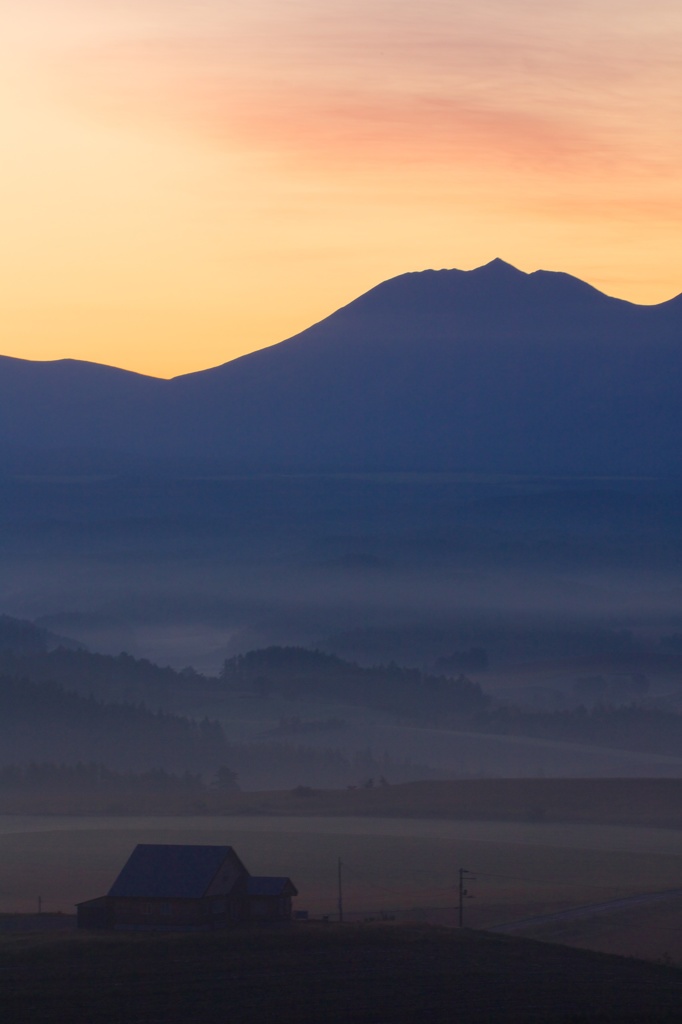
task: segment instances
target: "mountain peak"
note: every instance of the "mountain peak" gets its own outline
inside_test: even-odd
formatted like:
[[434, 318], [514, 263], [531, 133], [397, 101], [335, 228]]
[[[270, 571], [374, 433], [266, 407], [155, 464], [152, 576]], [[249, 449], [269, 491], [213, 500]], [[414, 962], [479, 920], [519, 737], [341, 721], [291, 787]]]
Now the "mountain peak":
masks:
[[495, 258], [490, 262], [472, 270], [471, 273], [480, 274], [488, 274], [497, 277], [508, 277], [512, 276], [523, 277], [529, 276], [501, 258]]
[[131, 454], [136, 458], [197, 459], [230, 467], [229, 472], [474, 472], [539, 475], [682, 475], [682, 432], [679, 382], [682, 377], [682, 301], [646, 308], [610, 298], [574, 277], [552, 271], [522, 272], [499, 258], [475, 270], [427, 270], [386, 281], [295, 337], [218, 367], [166, 382], [80, 364], [80, 374], [59, 372], [72, 364], [0, 362], [0, 469], [8, 464], [6, 451], [69, 452], [80, 450]]

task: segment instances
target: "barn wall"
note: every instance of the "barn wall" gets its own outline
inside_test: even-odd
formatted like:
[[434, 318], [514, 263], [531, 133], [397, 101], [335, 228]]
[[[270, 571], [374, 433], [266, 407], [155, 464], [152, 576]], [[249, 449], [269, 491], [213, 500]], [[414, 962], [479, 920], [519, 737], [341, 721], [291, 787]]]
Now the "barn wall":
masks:
[[117, 898], [112, 900], [113, 926], [118, 929], [145, 930], [168, 930], [172, 929], [205, 930], [227, 927], [243, 919], [244, 915], [243, 900], [236, 900], [225, 897], [195, 899], [133, 899]]

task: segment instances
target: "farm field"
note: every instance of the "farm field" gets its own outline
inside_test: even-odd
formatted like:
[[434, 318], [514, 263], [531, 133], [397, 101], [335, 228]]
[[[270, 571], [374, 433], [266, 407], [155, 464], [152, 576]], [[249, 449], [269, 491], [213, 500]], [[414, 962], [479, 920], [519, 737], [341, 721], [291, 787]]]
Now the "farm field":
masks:
[[[385, 771], [395, 782], [394, 773], [404, 771], [412, 764], [422, 773], [427, 767], [429, 774], [406, 776], [413, 778], [449, 779], [506, 778], [682, 778], [682, 758], [669, 751], [622, 749], [574, 740], [468, 731], [391, 721], [386, 715], [332, 701], [316, 702], [301, 700], [294, 705], [295, 714], [305, 720], [338, 720], [344, 726], [330, 733], [324, 730], [305, 732], [305, 744], [325, 748], [333, 745], [351, 757], [359, 751], [372, 750], [387, 755], [393, 764]], [[218, 718], [230, 740], [263, 738], [282, 717], [283, 705], [279, 697], [248, 702], [234, 697], [219, 701], [188, 705], [183, 710], [194, 717]], [[499, 687], [504, 702], [514, 691]], [[261, 785], [248, 782], [248, 789], [260, 789]]]
[[207, 935], [82, 935], [6, 938], [0, 942], [4, 1020], [11, 1024], [50, 1024], [63, 1021], [102, 1024], [200, 1021], [210, 1024], [230, 1018], [248, 1024], [333, 1021], [361, 1024], [411, 1024], [418, 1020], [480, 1024], [599, 1022], [603, 1024], [661, 1024], [679, 1019], [682, 972], [676, 969], [503, 936], [411, 925], [394, 927], [308, 924], [277, 931], [259, 930]]
[[75, 815], [100, 820], [100, 814], [115, 820], [134, 815], [211, 817], [215, 816], [356, 817], [535, 822], [682, 828], [682, 780], [674, 778], [487, 778], [409, 782], [396, 785], [372, 784], [336, 789], [326, 789], [303, 786], [274, 791], [254, 791], [208, 786], [188, 793], [182, 786], [166, 791], [148, 785], [136, 786], [134, 776], [112, 809], [111, 793], [91, 777], [87, 786], [75, 785], [73, 774], [53, 783], [43, 777], [39, 785], [6, 787], [0, 795], [0, 820], [15, 821], [42, 815], [57, 823]]
[[662, 897], [636, 905], [595, 911], [573, 919], [531, 923], [515, 927], [512, 933], [545, 941], [594, 950], [682, 965], [682, 889]]
[[[476, 875], [468, 888], [474, 898], [465, 903], [466, 924], [479, 930], [524, 918], [643, 893], [677, 889], [682, 886], [682, 831], [673, 829], [568, 823], [481, 821], [356, 817], [248, 816], [228, 817], [112, 818], [0, 817], [0, 912], [35, 913], [40, 898], [43, 911], [73, 913], [75, 903], [105, 893], [137, 842], [230, 844], [254, 873], [290, 874], [299, 890], [296, 906], [319, 918], [337, 914], [337, 864], [341, 858], [345, 920], [390, 917], [400, 921], [430, 921], [448, 925], [456, 924], [458, 870], [461, 866]], [[592, 948], [591, 929], [596, 927], [594, 948], [656, 958], [666, 954], [682, 963], [682, 948], [669, 942], [670, 926], [662, 949], [655, 923], [657, 913], [675, 915], [669, 907], [638, 908], [630, 928], [631, 946], [623, 930], [604, 931], [604, 918], [582, 922], [574, 943]], [[649, 921], [650, 940], [637, 924], [637, 913]], [[574, 941], [569, 927], [556, 941]]]

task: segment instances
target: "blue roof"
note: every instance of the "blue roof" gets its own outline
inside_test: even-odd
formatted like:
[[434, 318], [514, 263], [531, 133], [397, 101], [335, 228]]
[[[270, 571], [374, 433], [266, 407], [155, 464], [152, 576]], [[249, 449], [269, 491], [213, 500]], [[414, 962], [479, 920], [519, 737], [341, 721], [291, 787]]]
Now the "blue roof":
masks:
[[247, 883], [247, 894], [250, 896], [269, 896], [296, 895], [297, 891], [288, 877], [254, 876], [250, 876]]
[[239, 865], [239, 860], [230, 846], [205, 846], [140, 844], [135, 849], [109, 891], [109, 896], [122, 897], [170, 898], [199, 898], [203, 896], [227, 858], [232, 856]]

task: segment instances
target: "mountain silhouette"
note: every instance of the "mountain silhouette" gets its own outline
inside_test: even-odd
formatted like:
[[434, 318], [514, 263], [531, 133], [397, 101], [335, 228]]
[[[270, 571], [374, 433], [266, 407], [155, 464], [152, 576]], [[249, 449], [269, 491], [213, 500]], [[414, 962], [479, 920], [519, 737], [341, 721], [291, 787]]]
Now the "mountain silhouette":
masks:
[[568, 274], [540, 271], [527, 275], [499, 259], [472, 271], [446, 270], [409, 273], [386, 281], [293, 338], [220, 366], [167, 381], [71, 359], [44, 364], [0, 357], [0, 442], [14, 468], [31, 458], [56, 459], [66, 451], [95, 465], [119, 460], [213, 460], [228, 468], [252, 471], [440, 471], [527, 474], [635, 474], [677, 476], [682, 470], [682, 296], [650, 307], [611, 298]]

